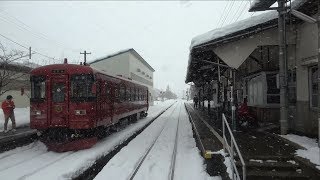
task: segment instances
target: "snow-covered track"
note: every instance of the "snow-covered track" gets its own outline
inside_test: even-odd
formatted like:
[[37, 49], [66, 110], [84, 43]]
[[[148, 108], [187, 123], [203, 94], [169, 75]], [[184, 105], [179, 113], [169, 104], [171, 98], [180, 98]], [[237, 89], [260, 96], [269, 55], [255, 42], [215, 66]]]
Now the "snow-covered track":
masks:
[[[141, 166], [144, 162], [146, 158], [154, 147], [154, 146], [158, 140], [161, 135], [162, 135], [163, 131], [167, 125], [170, 119], [170, 118], [168, 118], [166, 123], [162, 126], [161, 130], [157, 135], [154, 140], [149, 147], [142, 157], [141, 157], [139, 162], [136, 165], [132, 173], [131, 174], [129, 179], [132, 180], [133, 180], [139, 170]], [[176, 147], [177, 139], [177, 133], [176, 131], [175, 143], [173, 152], [171, 160], [170, 173], [168, 176], [171, 180], [171, 177], [173, 177], [174, 167], [176, 154], [176, 150], [177, 146]], [[171, 117], [174, 111], [176, 110], [177, 106], [176, 106], [173, 110], [169, 116], [170, 117]], [[180, 107], [180, 112], [181, 110], [181, 105]], [[178, 127], [177, 125], [177, 129], [178, 131]]]
[[0, 153], [0, 179], [33, 179], [46, 179], [50, 180], [59, 179], [93, 179], [99, 170], [94, 174], [92, 169], [101, 169], [107, 162], [101, 164], [101, 159], [110, 159], [140, 133], [156, 119], [170, 108], [174, 104], [173, 101], [168, 101], [157, 107], [151, 107], [149, 117], [142, 119], [135, 123], [129, 125], [124, 129], [118, 132], [114, 132], [98, 142], [95, 146], [89, 149], [73, 152], [57, 153], [48, 151], [45, 145], [39, 141], [32, 142], [31, 144], [8, 151]]
[[155, 117], [148, 123], [130, 137], [116, 147], [116, 148], [106, 155], [100, 158], [89, 168], [81, 174], [73, 179], [76, 180], [89, 179], [93, 179], [102, 169], [109, 161], [111, 159], [124, 147], [128, 145], [129, 142], [133, 140], [137, 136], [151, 124], [164, 113], [170, 109], [175, 103], [174, 103], [168, 107], [162, 112]]
[[137, 180], [151, 180], [192, 179], [207, 179], [207, 175], [203, 164], [203, 160], [200, 155], [193, 136], [191, 124], [189, 122], [187, 113], [183, 105], [183, 101], [179, 101], [175, 109], [173, 108], [165, 113], [134, 139], [107, 163], [95, 178], [95, 180], [115, 179], [120, 180], [128, 180], [132, 179]]

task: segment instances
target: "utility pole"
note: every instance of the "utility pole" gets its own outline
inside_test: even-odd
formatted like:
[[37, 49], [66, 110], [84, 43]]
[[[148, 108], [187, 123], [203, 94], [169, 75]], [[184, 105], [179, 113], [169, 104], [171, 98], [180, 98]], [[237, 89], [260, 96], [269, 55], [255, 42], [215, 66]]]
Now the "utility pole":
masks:
[[318, 0], [318, 16], [317, 20], [318, 34], [318, 52], [317, 50], [318, 54], [318, 146], [320, 149], [320, 1]]
[[80, 53], [82, 52], [79, 53], [84, 55], [84, 65], [86, 65], [86, 55], [89, 54], [91, 54], [91, 52], [89, 53], [87, 53], [85, 50], [84, 53]]
[[31, 56], [32, 52], [31, 47], [29, 47], [29, 59], [31, 59]]
[[287, 134], [288, 126], [288, 120], [287, 109], [288, 105], [287, 98], [287, 79], [286, 75], [287, 69], [286, 64], [286, 57], [285, 52], [286, 54], [285, 33], [285, 17], [286, 13], [285, 6], [285, 0], [278, 0], [278, 15], [279, 13], [278, 22], [278, 26], [279, 34], [278, 32], [279, 44], [279, 68], [280, 88], [280, 119], [281, 133], [282, 135]]

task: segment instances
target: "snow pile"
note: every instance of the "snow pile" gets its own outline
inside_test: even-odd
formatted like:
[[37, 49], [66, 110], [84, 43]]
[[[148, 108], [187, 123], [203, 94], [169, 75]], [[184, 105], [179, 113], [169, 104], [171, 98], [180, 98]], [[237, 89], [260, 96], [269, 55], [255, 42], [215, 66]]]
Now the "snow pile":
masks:
[[301, 150], [303, 149], [296, 150], [296, 154], [301, 157], [308, 159], [311, 162], [316, 165], [316, 166], [320, 171], [320, 157], [319, 155], [320, 153], [318, 145], [316, 139], [309, 138], [304, 136], [300, 136], [292, 134], [287, 134], [289, 135], [281, 135], [281, 137], [282, 137], [297, 144], [298, 144], [306, 149], [307, 150]]
[[[17, 108], [14, 110], [15, 114], [16, 124], [17, 128], [22, 127], [24, 127], [29, 126], [30, 120], [30, 108], [28, 107], [26, 108]], [[0, 131], [2, 131], [4, 127], [4, 117], [2, 109], [0, 111]], [[12, 125], [11, 121], [9, 119], [8, 128], [9, 129], [11, 129]]]

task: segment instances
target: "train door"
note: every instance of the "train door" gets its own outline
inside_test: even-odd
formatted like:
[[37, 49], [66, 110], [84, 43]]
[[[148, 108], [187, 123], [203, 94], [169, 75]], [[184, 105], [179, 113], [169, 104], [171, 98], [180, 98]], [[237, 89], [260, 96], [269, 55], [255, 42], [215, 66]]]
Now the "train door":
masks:
[[51, 90], [50, 95], [49, 105], [50, 111], [50, 118], [48, 123], [52, 126], [55, 127], [66, 127], [68, 124], [69, 117], [68, 116], [68, 102], [69, 96], [68, 91], [69, 93], [68, 86], [68, 76], [66, 75], [60, 75], [51, 78], [50, 81]]
[[113, 98], [111, 91], [111, 84], [108, 80], [107, 82], [106, 80], [104, 89], [105, 93], [104, 110], [104, 112], [105, 116], [104, 116], [106, 123], [104, 124], [111, 124], [113, 111], [112, 112], [113, 108], [113, 100], [112, 96]]
[[96, 120], [98, 125], [100, 125], [101, 120], [102, 122], [103, 116], [103, 100], [104, 102], [102, 87], [103, 89], [103, 85], [101, 81], [102, 80], [97, 80], [96, 85], [97, 94], [96, 107]]

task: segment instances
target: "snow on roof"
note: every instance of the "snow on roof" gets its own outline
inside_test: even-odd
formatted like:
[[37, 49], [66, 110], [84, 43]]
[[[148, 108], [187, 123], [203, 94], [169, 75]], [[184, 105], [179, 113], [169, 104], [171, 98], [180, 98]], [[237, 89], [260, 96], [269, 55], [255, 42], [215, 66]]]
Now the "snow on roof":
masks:
[[[194, 48], [196, 46], [206, 43], [210, 41], [213, 41], [228, 35], [259, 25], [267, 22], [277, 18], [278, 16], [278, 12], [273, 10], [274, 11], [269, 11], [262, 14], [245, 19], [228, 25], [221, 28], [218, 28], [197, 36], [192, 39], [190, 49]], [[298, 8], [303, 4], [309, 0], [296, 0], [292, 2], [292, 8], [296, 9], [297, 8]], [[259, 0], [256, 2], [261, 1]]]
[[152, 71], [154, 72], [155, 70], [144, 60], [145, 59], [141, 57], [139, 53], [136, 52], [133, 48], [129, 48], [129, 49], [122, 50], [108, 55], [97, 59], [91, 62], [88, 63], [91, 64], [107, 59], [127, 52], [131, 52], [146, 66]]
[[129, 48], [127, 49], [121, 50], [108, 55], [102, 57], [95, 60], [91, 62], [88, 63], [90, 64], [95, 63], [105, 59], [107, 59], [115, 56], [129, 51], [133, 49], [134, 48]]

